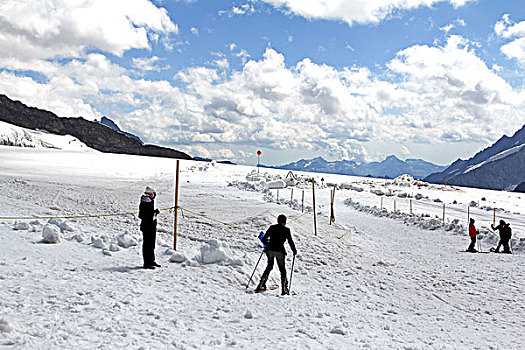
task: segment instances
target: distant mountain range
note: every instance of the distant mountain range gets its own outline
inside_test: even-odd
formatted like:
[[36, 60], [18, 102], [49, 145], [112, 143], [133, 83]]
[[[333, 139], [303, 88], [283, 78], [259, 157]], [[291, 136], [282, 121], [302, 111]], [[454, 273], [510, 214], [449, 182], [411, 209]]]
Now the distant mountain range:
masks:
[[13, 101], [4, 95], [0, 94], [0, 120], [10, 124], [29, 129], [36, 130], [44, 130], [51, 133], [61, 135], [70, 135], [75, 137], [89, 147], [102, 152], [151, 156], [171, 158], [188, 159], [193, 159], [185, 153], [168, 148], [152, 145], [143, 145], [140, 140], [128, 136], [123, 133], [105, 125], [80, 118], [61, 118], [50, 112], [33, 107], [29, 107], [18, 101]]
[[95, 121], [112, 129], [129, 137], [135, 139], [139, 141], [143, 144], [142, 140], [137, 136], [133, 134], [123, 131], [119, 128], [117, 124], [107, 117], [103, 116], [100, 121], [96, 120]]
[[341, 160], [339, 161], [328, 161], [321, 157], [308, 160], [302, 159], [298, 161], [276, 167], [274, 168], [301, 171], [305, 171], [329, 173], [359, 176], [366, 176], [388, 178], [394, 178], [407, 173], [415, 178], [423, 178], [432, 173], [445, 170], [446, 166], [441, 166], [419, 159], [411, 159], [401, 160], [395, 156], [391, 155], [381, 162], [359, 163], [352, 161]]
[[443, 171], [429, 175], [423, 180], [434, 183], [445, 183], [453, 185], [490, 189], [503, 190], [514, 190], [522, 192], [525, 190], [525, 124], [521, 129], [516, 132], [512, 137], [504, 136], [491, 146], [479, 152], [473, 157], [467, 160], [458, 159]]

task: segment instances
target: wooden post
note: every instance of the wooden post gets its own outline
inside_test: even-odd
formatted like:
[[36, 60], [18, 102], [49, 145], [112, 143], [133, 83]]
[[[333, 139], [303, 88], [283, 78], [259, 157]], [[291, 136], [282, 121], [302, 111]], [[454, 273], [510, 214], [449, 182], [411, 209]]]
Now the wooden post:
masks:
[[396, 212], [396, 199], [394, 199], [394, 212]]
[[302, 190], [302, 211], [304, 214], [304, 190]]
[[412, 208], [412, 199], [410, 199], [410, 214], [412, 214], [413, 213]]
[[335, 222], [335, 215], [334, 208], [335, 194], [336, 188], [335, 185], [332, 191], [331, 189], [331, 206], [330, 219], [329, 224], [331, 225], [332, 222]]
[[383, 197], [381, 197], [380, 204], [381, 202], [380, 206], [380, 210], [384, 209], [383, 208]]
[[290, 203], [290, 207], [292, 207], [293, 201], [293, 188], [291, 188], [291, 196]]
[[176, 252], [177, 248], [177, 235], [178, 207], [179, 186], [179, 176], [180, 164], [180, 160], [177, 160], [176, 165], [176, 173], [175, 194], [175, 198], [174, 219], [174, 248], [173, 248]]
[[279, 189], [275, 190], [278, 192], [276, 194], [277, 198], [277, 203], [279, 203]]
[[493, 226], [495, 226], [496, 218], [496, 208], [494, 208], [493, 211]]
[[313, 198], [313, 208], [314, 224], [314, 228], [315, 236], [317, 236], [317, 232], [316, 217], [316, 212], [315, 195], [315, 180], [316, 179], [312, 178], [312, 182]]
[[445, 224], [445, 203], [443, 203], [443, 224]]
[[470, 223], [470, 205], [468, 205], [467, 208], [467, 224]]

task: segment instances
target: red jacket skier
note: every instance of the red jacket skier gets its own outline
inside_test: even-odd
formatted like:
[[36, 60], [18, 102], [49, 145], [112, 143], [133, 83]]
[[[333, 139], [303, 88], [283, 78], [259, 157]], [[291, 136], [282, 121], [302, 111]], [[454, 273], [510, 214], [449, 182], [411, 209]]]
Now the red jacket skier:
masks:
[[469, 227], [469, 236], [471, 240], [471, 242], [467, 250], [468, 252], [472, 252], [474, 253], [478, 251], [475, 248], [476, 241], [476, 237], [479, 233], [476, 229], [474, 225], [475, 221], [472, 217], [470, 220]]

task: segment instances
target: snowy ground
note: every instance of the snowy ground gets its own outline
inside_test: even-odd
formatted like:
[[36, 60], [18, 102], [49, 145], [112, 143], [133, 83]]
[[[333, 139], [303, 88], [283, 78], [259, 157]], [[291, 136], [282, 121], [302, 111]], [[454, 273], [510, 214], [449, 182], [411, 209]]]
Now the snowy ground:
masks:
[[[179, 219], [178, 253], [172, 256], [173, 213], [164, 210], [159, 218], [157, 260], [163, 267], [154, 271], [142, 269], [139, 222], [135, 215], [58, 220], [15, 220], [0, 219], [0, 348], [48, 349], [95, 348], [157, 349], [276, 348], [301, 349], [521, 349], [524, 334], [522, 323], [525, 316], [525, 263], [522, 243], [525, 208], [520, 194], [481, 190], [398, 186], [384, 180], [315, 174], [317, 183], [318, 236], [313, 235], [313, 214], [301, 212], [301, 192], [305, 189], [306, 205], [311, 207], [311, 184], [301, 183], [294, 190], [294, 208], [289, 208], [290, 189], [280, 190], [278, 204], [275, 190], [264, 192], [260, 183], [245, 178], [254, 168], [182, 161], [180, 206], [187, 209]], [[0, 146], [0, 216], [60, 216], [136, 212], [141, 193], [147, 184], [157, 188], [159, 209], [173, 206], [175, 160], [120, 155]], [[255, 236], [274, 222], [278, 214], [286, 213], [298, 250], [291, 289], [298, 294], [281, 297], [278, 289], [264, 294], [247, 294], [244, 287], [261, 253]], [[513, 226], [515, 255], [459, 253], [469, 244], [464, 230], [466, 206], [472, 201], [478, 202], [471, 212], [483, 228], [491, 224], [493, 211], [478, 208], [497, 206], [497, 220], [504, 217]], [[337, 185], [335, 209], [336, 224], [328, 225], [329, 188], [320, 181], [322, 175], [325, 183]], [[60, 231], [62, 239], [58, 244], [41, 243], [44, 226]], [[396, 197], [401, 190], [412, 196], [415, 215], [410, 216], [404, 205], [409, 198]], [[383, 196], [386, 210], [380, 211], [380, 197], [370, 190], [393, 191], [395, 196]], [[494, 238], [485, 228], [485, 248], [492, 246]], [[442, 225], [442, 201], [447, 204], [447, 225]], [[394, 197], [403, 212], [391, 214]], [[263, 258], [255, 276], [257, 281], [266, 262]], [[268, 170], [269, 178], [286, 171]], [[270, 277], [279, 282], [277, 270]]]

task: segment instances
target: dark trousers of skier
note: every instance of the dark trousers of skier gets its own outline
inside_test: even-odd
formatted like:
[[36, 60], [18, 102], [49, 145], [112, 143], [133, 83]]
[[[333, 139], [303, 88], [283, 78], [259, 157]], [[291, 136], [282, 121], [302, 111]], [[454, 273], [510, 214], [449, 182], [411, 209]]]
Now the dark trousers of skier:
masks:
[[470, 237], [471, 241], [471, 242], [467, 250], [467, 251], [472, 252], [477, 250], [475, 250], [476, 240], [476, 236], [472, 237]]
[[499, 252], [500, 247], [503, 246], [503, 252], [505, 253], [509, 253], [510, 251], [510, 244], [509, 246], [510, 237], [500, 237], [500, 239], [496, 249], [496, 252]]
[[258, 289], [261, 290], [266, 289], [266, 282], [274, 266], [274, 260], [277, 260], [277, 265], [279, 269], [281, 277], [282, 293], [284, 294], [288, 294], [288, 287], [287, 272], [285, 266], [285, 256], [282, 252], [274, 251], [266, 251], [267, 260], [268, 260], [266, 269], [264, 271], [260, 281]]
[[153, 265], [156, 265], [155, 260], [155, 256], [154, 252], [156, 243], [156, 227], [153, 225], [149, 225], [141, 228], [143, 235], [143, 244], [142, 248], [144, 264], [145, 267], [149, 267]]

